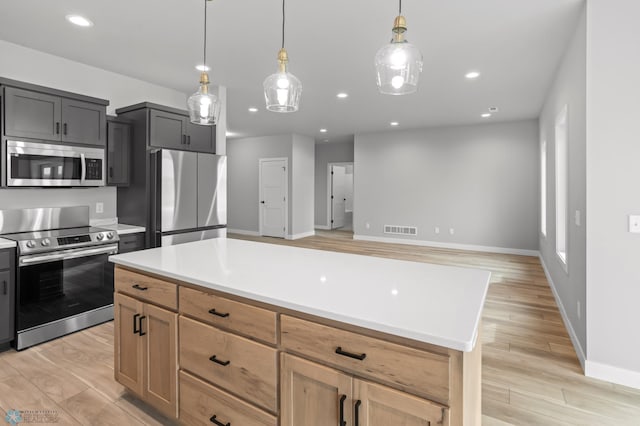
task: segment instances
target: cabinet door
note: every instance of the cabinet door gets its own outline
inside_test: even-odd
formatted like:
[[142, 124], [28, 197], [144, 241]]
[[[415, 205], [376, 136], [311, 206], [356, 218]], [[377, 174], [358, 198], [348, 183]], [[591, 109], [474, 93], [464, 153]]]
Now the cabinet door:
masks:
[[5, 342], [5, 343], [13, 339], [14, 335], [14, 317], [13, 302], [14, 298], [13, 285], [11, 281], [11, 275], [9, 270], [4, 271], [0, 271], [0, 343]]
[[174, 418], [178, 417], [177, 392], [177, 377], [178, 373], [177, 362], [177, 314], [152, 305], [145, 305], [145, 314], [142, 321], [142, 334], [146, 333], [147, 347], [145, 363], [146, 376], [144, 396], [145, 400], [169, 417]]
[[61, 140], [61, 98], [49, 95], [8, 87], [5, 90], [5, 134], [10, 137], [20, 137], [38, 139], [52, 140], [57, 141]]
[[65, 142], [103, 146], [106, 146], [106, 107], [102, 105], [62, 98], [62, 140]]
[[119, 238], [118, 250], [119, 254], [122, 254], [135, 251], [142, 250], [145, 248], [145, 233], [136, 233], [134, 234], [130, 234], [120, 235]]
[[107, 181], [108, 185], [121, 186], [128, 186], [130, 182], [130, 172], [131, 140], [131, 126], [125, 123], [109, 122], [107, 132]]
[[150, 138], [149, 143], [151, 146], [171, 149], [187, 149], [187, 118], [183, 116], [176, 114], [160, 111], [150, 110]]
[[353, 400], [354, 426], [380, 426], [397, 425], [410, 426], [449, 425], [448, 412], [447, 408], [427, 400], [423, 399], [383, 386], [356, 379], [354, 379], [354, 395]]
[[340, 420], [351, 426], [352, 412], [352, 381], [351, 377], [335, 370], [286, 354], [281, 355], [281, 406], [282, 426], [316, 426], [341, 425]]
[[187, 125], [187, 145], [188, 149], [196, 152], [215, 153], [216, 130], [216, 126], [209, 126], [199, 125], [188, 122]]
[[143, 307], [142, 303], [134, 299], [116, 292], [114, 299], [115, 360], [115, 377], [118, 382], [140, 396], [143, 396], [144, 384], [144, 370], [143, 366], [144, 358], [144, 345], [145, 339], [140, 336], [139, 329], [139, 319], [142, 315]]

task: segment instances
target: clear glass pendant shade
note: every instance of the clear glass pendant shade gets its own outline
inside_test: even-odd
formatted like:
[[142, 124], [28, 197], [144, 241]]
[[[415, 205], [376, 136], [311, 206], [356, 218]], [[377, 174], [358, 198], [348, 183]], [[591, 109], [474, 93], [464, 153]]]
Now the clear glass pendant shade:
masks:
[[421, 52], [404, 38], [403, 34], [407, 29], [395, 27], [393, 38], [390, 43], [382, 47], [377, 53], [375, 59], [375, 63], [377, 74], [377, 83], [380, 93], [392, 95], [401, 95], [413, 93], [417, 91], [419, 79], [423, 66], [423, 58]]
[[209, 93], [208, 82], [203, 84], [202, 80], [198, 91], [190, 96], [187, 103], [190, 117], [190, 122], [199, 125], [217, 125], [220, 109], [220, 103], [218, 97], [213, 94]]
[[286, 64], [287, 59], [286, 52], [283, 48], [279, 54], [279, 71], [267, 77], [263, 83], [266, 106], [267, 110], [280, 113], [294, 112], [298, 110], [302, 91], [302, 85], [299, 79], [295, 76], [287, 71]]

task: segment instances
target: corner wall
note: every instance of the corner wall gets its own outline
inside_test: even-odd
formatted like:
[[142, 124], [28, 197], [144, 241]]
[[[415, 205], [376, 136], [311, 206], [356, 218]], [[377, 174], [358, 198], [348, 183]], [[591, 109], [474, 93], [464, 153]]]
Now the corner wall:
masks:
[[292, 160], [290, 168], [292, 172], [292, 212], [291, 216], [290, 238], [295, 239], [300, 238], [314, 234], [314, 194], [315, 142], [312, 138], [295, 134], [293, 135]]
[[[355, 135], [354, 176], [354, 232], [358, 239], [382, 239], [390, 237], [401, 242], [429, 245], [479, 249], [530, 254], [537, 254], [538, 246], [537, 226], [538, 222], [538, 120], [466, 126], [431, 128]], [[415, 237], [383, 233], [383, 225], [417, 226], [419, 234]], [[434, 233], [437, 226], [440, 232]], [[454, 229], [453, 235], [448, 231]]]
[[[539, 224], [538, 229], [541, 259], [557, 299], [559, 307], [583, 368], [587, 345], [586, 297], [586, 226], [588, 218], [585, 214], [586, 206], [586, 14], [584, 10], [574, 35], [569, 44], [543, 108], [540, 118], [540, 145], [544, 139], [547, 149], [546, 221], [547, 235], [542, 235]], [[555, 185], [555, 121], [564, 106], [568, 108], [568, 171], [569, 175], [567, 241], [567, 272], [556, 254]], [[576, 215], [580, 216], [580, 221], [576, 223]]]

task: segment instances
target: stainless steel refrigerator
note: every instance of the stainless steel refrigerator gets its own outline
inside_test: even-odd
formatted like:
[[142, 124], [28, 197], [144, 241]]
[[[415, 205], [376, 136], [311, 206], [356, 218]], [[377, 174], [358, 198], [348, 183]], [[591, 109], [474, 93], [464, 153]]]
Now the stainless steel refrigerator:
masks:
[[164, 149], [150, 153], [150, 246], [155, 247], [226, 236], [227, 208], [226, 156]]

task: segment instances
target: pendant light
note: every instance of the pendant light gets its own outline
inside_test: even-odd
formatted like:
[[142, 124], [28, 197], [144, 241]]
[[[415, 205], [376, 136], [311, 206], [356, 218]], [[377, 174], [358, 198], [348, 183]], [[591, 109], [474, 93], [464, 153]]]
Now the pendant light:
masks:
[[217, 125], [220, 109], [220, 103], [218, 97], [209, 92], [209, 77], [207, 72], [206, 61], [207, 21], [207, 2], [212, 0], [204, 0], [205, 5], [204, 12], [204, 40], [203, 63], [203, 70], [200, 77], [200, 86], [197, 92], [190, 96], [187, 103], [190, 117], [190, 122], [199, 125]]
[[401, 95], [413, 93], [417, 90], [418, 82], [423, 65], [423, 58], [421, 52], [413, 45], [406, 40], [404, 33], [407, 31], [406, 20], [402, 13], [402, 0], [399, 0], [399, 14], [395, 19], [392, 31], [392, 38], [390, 43], [382, 47], [377, 53], [375, 58], [375, 62], [377, 74], [377, 83], [380, 93], [392, 95]]
[[282, 0], [282, 45], [278, 55], [278, 71], [265, 79], [263, 85], [267, 110], [281, 113], [294, 112], [299, 109], [299, 104], [302, 91], [302, 85], [299, 79], [287, 71], [288, 57], [285, 47], [285, 0]]

